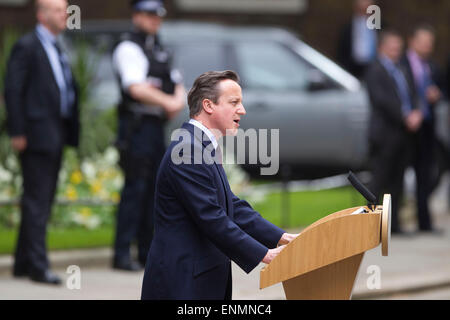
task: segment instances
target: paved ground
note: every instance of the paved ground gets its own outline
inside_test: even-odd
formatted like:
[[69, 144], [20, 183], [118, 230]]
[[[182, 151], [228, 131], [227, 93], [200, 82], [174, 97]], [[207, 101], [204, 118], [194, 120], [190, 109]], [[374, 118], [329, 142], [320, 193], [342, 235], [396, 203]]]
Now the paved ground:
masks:
[[[450, 214], [444, 201], [436, 200], [433, 203], [436, 224], [446, 232], [440, 236], [421, 234], [416, 234], [411, 237], [392, 237], [390, 247], [390, 257], [381, 257], [381, 246], [367, 252], [363, 260], [353, 292], [353, 299], [450, 299]], [[55, 269], [64, 281], [64, 285], [56, 288], [37, 284], [25, 279], [13, 279], [9, 273], [12, 262], [11, 256], [0, 256], [0, 300], [11, 299], [139, 299], [143, 272], [133, 273], [115, 271], [108, 267], [112, 253], [110, 249], [98, 249], [61, 252], [52, 252], [50, 258]], [[233, 264], [233, 299], [285, 299], [281, 283], [259, 291], [259, 271], [263, 266], [262, 264], [248, 275]], [[81, 290], [71, 290], [66, 287], [66, 280], [70, 278], [66, 271], [67, 267], [73, 264], [81, 266]], [[368, 271], [368, 266], [378, 266], [381, 273], [381, 288], [370, 290], [367, 286], [367, 281], [371, 275]], [[403, 209], [402, 215], [403, 221], [412, 231], [415, 225], [410, 204]]]
[[[391, 249], [389, 257], [382, 257], [380, 246], [367, 252], [363, 260], [354, 289], [353, 298], [358, 299], [385, 298], [398, 298], [403, 299], [409, 297], [419, 299], [437, 298], [442, 299], [450, 299], [450, 215], [439, 216], [439, 225], [447, 230], [443, 236], [436, 236], [419, 234], [410, 238], [396, 237], [391, 238]], [[36, 284], [26, 279], [13, 279], [5, 267], [0, 277], [0, 299], [138, 299], [140, 294], [143, 272], [133, 273], [115, 271], [109, 268], [108, 263], [111, 256], [111, 250], [107, 249], [98, 250], [52, 253], [52, 259], [58, 273], [64, 280], [64, 285], [57, 288]], [[282, 287], [280, 284], [259, 291], [259, 271], [263, 266], [262, 264], [248, 275], [233, 264], [233, 299], [285, 299]], [[78, 264], [81, 268], [81, 290], [69, 290], [65, 284], [70, 275], [65, 271], [69, 264]], [[379, 267], [381, 272], [381, 289], [368, 289], [366, 284], [371, 274], [367, 272], [370, 265], [375, 265]], [[7, 258], [3, 257], [3, 266], [7, 263]]]

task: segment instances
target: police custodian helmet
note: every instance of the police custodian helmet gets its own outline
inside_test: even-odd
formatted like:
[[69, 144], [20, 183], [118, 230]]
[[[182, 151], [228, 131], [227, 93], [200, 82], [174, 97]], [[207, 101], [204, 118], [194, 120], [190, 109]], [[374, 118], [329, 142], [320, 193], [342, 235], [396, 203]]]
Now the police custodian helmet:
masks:
[[160, 17], [164, 17], [165, 16], [167, 12], [162, 1], [160, 0], [132, 0], [131, 2], [131, 6], [134, 11], [146, 12], [155, 14]]

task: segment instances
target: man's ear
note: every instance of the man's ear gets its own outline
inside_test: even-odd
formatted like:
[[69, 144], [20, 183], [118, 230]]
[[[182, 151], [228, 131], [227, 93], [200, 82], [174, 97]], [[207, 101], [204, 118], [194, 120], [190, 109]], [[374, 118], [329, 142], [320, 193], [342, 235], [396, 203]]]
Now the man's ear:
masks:
[[37, 11], [36, 14], [36, 19], [39, 23], [43, 24], [41, 23], [45, 22], [45, 16], [42, 11], [42, 9], [41, 9]]
[[207, 99], [203, 99], [202, 104], [203, 109], [207, 114], [211, 114], [213, 111], [213, 102], [211, 100]]

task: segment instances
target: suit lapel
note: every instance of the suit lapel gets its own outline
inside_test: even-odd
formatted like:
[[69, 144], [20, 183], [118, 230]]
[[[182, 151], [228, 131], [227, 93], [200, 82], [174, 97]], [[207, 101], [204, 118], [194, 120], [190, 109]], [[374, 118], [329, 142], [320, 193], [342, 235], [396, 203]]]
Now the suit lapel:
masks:
[[[228, 216], [232, 215], [231, 209], [230, 211], [231, 205], [231, 198], [230, 194], [231, 190], [224, 170], [222, 165], [215, 162], [214, 161], [214, 165], [218, 173], [225, 191], [225, 197], [226, 209]], [[194, 138], [201, 142], [203, 146], [202, 151], [202, 155], [203, 157], [203, 152], [205, 148], [212, 148], [212, 142], [208, 138], [203, 132], [202, 130], [189, 123], [185, 123], [182, 127], [190, 131]], [[214, 158], [215, 154], [215, 150], [213, 150], [211, 154]], [[203, 139], [204, 136], [206, 136], [206, 140]]]
[[227, 210], [228, 215], [232, 218], [233, 217], [233, 213], [231, 199], [231, 190], [226, 174], [222, 165], [220, 164], [216, 164], [215, 162], [215, 165], [220, 174], [221, 178], [225, 191]]
[[395, 81], [395, 80], [386, 68], [381, 61], [378, 60], [377, 62], [379, 65], [379, 66], [383, 71], [387, 77], [387, 78], [390, 83], [390, 87], [393, 88], [393, 92], [394, 92], [398, 100], [401, 101], [400, 95], [397, 88], [397, 84]]
[[53, 87], [53, 91], [56, 95], [52, 95], [58, 99], [55, 101], [55, 105], [59, 106], [60, 104], [60, 89], [58, 85], [48, 56], [47, 53], [35, 31], [33, 36], [34, 36], [36, 44], [37, 52], [36, 50], [39, 60], [45, 65], [46, 73], [49, 77]]

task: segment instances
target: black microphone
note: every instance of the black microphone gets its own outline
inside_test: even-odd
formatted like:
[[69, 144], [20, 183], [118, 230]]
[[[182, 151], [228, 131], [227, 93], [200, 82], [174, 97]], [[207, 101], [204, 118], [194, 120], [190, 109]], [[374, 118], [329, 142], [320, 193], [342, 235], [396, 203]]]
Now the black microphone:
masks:
[[360, 194], [367, 200], [369, 205], [375, 206], [377, 200], [374, 194], [367, 189], [357, 178], [353, 173], [354, 172], [349, 171], [348, 179], [354, 188], [359, 191]]

